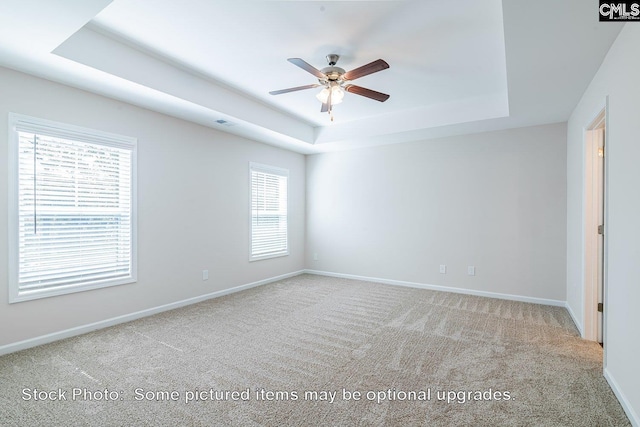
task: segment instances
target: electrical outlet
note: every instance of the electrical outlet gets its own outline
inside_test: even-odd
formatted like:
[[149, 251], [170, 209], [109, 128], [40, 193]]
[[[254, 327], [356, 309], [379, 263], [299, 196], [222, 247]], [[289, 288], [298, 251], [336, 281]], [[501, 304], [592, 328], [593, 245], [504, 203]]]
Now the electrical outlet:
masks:
[[468, 266], [468, 275], [471, 276], [475, 276], [475, 266]]
[[203, 270], [202, 273], [202, 280], [205, 281], [209, 279], [209, 274], [208, 270]]
[[314, 252], [313, 256], [313, 260], [316, 261], [318, 261], [318, 253], [316, 252]]
[[439, 270], [440, 273], [442, 274], [446, 274], [446, 265], [440, 265]]

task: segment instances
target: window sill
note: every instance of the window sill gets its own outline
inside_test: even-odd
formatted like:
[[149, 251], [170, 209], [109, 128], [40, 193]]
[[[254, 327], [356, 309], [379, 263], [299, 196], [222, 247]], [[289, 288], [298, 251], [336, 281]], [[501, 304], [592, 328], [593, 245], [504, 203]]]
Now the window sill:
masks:
[[97, 289], [134, 283], [138, 280], [134, 277], [127, 277], [118, 279], [93, 282], [79, 285], [64, 285], [49, 289], [33, 290], [29, 290], [18, 292], [17, 295], [10, 295], [9, 302], [10, 304], [27, 301], [50, 297], [87, 291]]

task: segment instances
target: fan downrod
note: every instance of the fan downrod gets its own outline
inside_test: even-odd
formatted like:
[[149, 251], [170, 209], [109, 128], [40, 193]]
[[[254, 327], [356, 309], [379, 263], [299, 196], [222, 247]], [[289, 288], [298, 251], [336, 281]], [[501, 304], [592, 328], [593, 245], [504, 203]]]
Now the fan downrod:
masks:
[[340, 57], [339, 55], [335, 54], [328, 54], [326, 57], [326, 58], [328, 62], [329, 66], [335, 66], [338, 61]]

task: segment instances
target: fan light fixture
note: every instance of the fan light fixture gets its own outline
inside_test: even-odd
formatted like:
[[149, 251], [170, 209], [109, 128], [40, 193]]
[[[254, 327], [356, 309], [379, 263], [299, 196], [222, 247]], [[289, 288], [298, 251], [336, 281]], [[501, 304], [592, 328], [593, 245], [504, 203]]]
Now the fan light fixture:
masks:
[[326, 87], [321, 90], [316, 96], [316, 97], [321, 103], [325, 104], [327, 103], [330, 91], [331, 91], [331, 104], [334, 105], [339, 104], [343, 101], [344, 95], [344, 91], [338, 86], [332, 86], [331, 89]]

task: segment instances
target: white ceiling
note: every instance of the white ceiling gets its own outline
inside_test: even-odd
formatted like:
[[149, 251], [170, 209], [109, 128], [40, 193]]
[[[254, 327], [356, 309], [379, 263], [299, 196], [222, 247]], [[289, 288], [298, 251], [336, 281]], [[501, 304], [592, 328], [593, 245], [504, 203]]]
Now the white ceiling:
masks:
[[[1, 0], [0, 5], [0, 65], [61, 82], [226, 131], [305, 153], [317, 152], [564, 121], [569, 116], [623, 24], [598, 22], [597, 7], [583, 0], [523, 0], [309, 1], [227, 0]], [[355, 84], [392, 95], [385, 103], [347, 93], [343, 103], [334, 108], [334, 123], [321, 110], [313, 89], [272, 96], [269, 91], [318, 82], [315, 77], [285, 60], [297, 56], [320, 69], [327, 66], [325, 56], [331, 52], [341, 55], [338, 65], [347, 71], [382, 57], [391, 68], [356, 80]]]

